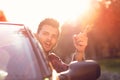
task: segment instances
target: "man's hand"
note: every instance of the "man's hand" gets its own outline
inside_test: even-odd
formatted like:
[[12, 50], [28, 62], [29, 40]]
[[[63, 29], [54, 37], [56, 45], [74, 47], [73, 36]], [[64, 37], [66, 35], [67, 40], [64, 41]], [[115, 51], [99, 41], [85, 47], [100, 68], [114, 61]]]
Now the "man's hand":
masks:
[[73, 36], [73, 42], [76, 49], [75, 60], [79, 61], [83, 60], [85, 52], [86, 47], [88, 43], [88, 40], [87, 33], [83, 32], [85, 33], [80, 33]]
[[78, 52], [83, 53], [84, 52], [88, 42], [88, 38], [86, 34], [82, 33], [78, 33], [80, 34], [74, 35], [73, 40], [74, 45], [77, 51]]

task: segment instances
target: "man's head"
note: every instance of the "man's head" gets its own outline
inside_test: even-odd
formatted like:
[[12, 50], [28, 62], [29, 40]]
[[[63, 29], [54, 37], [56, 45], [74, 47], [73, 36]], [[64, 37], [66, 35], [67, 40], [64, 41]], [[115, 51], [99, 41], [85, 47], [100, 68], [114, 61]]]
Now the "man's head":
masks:
[[57, 42], [60, 32], [59, 31], [59, 24], [55, 19], [49, 18], [44, 19], [42, 22], [41, 21], [38, 27], [37, 34], [39, 40], [45, 52], [47, 53], [52, 50], [55, 46]]

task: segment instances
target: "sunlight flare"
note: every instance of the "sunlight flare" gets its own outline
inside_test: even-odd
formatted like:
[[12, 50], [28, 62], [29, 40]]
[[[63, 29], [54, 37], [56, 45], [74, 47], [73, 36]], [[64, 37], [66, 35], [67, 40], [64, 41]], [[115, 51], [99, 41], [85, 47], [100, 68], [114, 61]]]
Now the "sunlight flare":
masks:
[[[91, 17], [95, 16], [93, 14], [92, 16], [89, 14], [93, 12], [90, 12], [93, 7], [93, 5], [96, 5], [96, 1], [98, 0], [18, 0], [20, 1], [12, 0], [3, 0], [5, 1], [0, 1], [0, 7], [4, 12], [8, 21], [15, 22], [23, 23], [29, 26], [30, 26], [31, 29], [35, 31], [37, 28], [37, 27], [41, 20], [42, 20], [47, 17], [49, 17], [57, 19], [60, 23], [61, 26], [64, 22], [69, 21], [74, 22], [79, 17], [82, 19], [80, 20], [84, 20], [84, 21]], [[84, 22], [80, 21], [82, 22], [80, 23], [86, 23]]]

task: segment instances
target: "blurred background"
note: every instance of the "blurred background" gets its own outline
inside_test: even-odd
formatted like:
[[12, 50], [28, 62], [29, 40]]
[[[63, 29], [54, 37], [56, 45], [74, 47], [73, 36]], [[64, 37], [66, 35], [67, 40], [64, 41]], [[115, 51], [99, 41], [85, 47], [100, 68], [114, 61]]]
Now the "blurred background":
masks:
[[18, 0], [10, 0], [12, 1], [6, 0], [2, 1], [0, 0], [0, 10], [1, 8], [0, 17], [1, 22], [3, 20], [2, 16], [1, 18], [2, 10], [6, 16], [5, 21], [19, 22], [28, 25], [33, 32], [35, 32], [40, 21], [46, 17], [52, 17], [57, 19], [60, 23], [62, 29], [62, 33], [57, 46], [55, 50], [56, 54], [60, 56], [63, 60], [65, 63], [69, 63], [71, 61], [71, 57], [75, 50], [72, 40], [73, 35], [83, 31], [88, 25], [91, 29], [88, 33], [88, 39], [89, 37], [88, 45], [86, 51], [86, 59], [91, 59], [95, 60], [100, 64], [101, 68], [101, 73], [102, 71], [100, 78], [97, 80], [120, 80], [120, 31], [119, 33], [120, 27], [120, 0], [35, 0], [31, 1], [27, 0], [26, 1]]
[[[86, 59], [92, 59], [98, 61], [99, 65], [100, 64], [102, 72], [101, 70], [101, 77], [97, 80], [120, 80], [120, 31], [119, 33], [120, 27], [120, 0], [101, 0], [99, 3], [99, 9], [97, 9], [94, 7], [95, 10], [92, 14], [92, 12], [89, 13], [88, 11], [88, 17], [86, 17], [90, 19], [90, 20], [86, 21], [85, 24], [94, 24], [89, 27], [93, 27], [92, 28], [88, 33], [88, 39], [89, 37], [88, 45], [86, 51]], [[86, 26], [84, 25], [81, 24], [81, 17], [80, 19], [78, 16], [76, 25], [71, 25], [71, 23], [67, 23], [67, 21], [63, 26], [63, 32], [59, 42], [58, 47], [56, 51], [58, 51], [59, 56], [61, 56], [65, 62], [70, 62], [71, 57], [70, 53], [73, 54], [75, 50], [73, 44], [72, 40], [72, 36], [76, 33], [80, 32], [82, 27]], [[91, 17], [93, 18], [94, 17], [93, 13], [95, 12], [95, 15], [97, 12], [97, 17], [95, 17], [95, 20], [91, 22], [91, 18]], [[87, 19], [85, 18], [82, 19], [84, 21]]]

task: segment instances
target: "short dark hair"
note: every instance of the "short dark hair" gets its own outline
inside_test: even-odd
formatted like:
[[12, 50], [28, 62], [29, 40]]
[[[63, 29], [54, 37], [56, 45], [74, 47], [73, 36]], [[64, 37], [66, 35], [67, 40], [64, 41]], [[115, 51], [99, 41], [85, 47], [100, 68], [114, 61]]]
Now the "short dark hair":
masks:
[[58, 28], [59, 31], [59, 22], [56, 20], [52, 18], [47, 18], [42, 21], [40, 23], [37, 30], [37, 32], [38, 34], [41, 29], [43, 25], [50, 25], [55, 28]]

